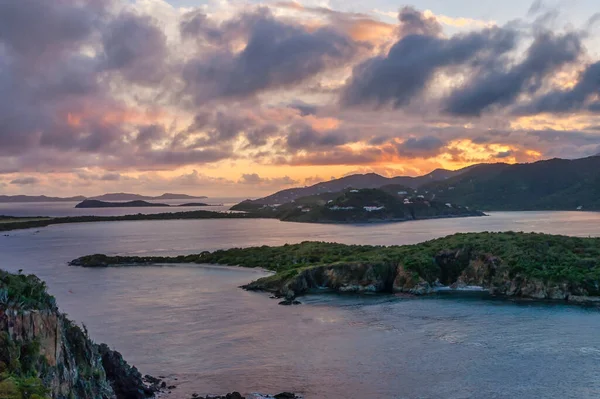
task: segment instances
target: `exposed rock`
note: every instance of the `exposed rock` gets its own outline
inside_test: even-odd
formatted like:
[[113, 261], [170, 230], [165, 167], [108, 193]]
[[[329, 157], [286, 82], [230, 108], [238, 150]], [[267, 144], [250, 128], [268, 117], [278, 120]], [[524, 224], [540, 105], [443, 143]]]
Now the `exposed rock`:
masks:
[[103, 366], [107, 376], [115, 393], [119, 399], [145, 399], [153, 396], [156, 391], [146, 386], [143, 382], [142, 377], [137, 368], [129, 366], [124, 360], [122, 356], [119, 352], [111, 350], [107, 345], [101, 344], [98, 349], [101, 356]]
[[284, 392], [274, 395], [274, 398], [277, 399], [294, 399], [298, 398], [294, 393], [288, 392]]
[[288, 306], [297, 305], [301, 305], [301, 302], [296, 300], [287, 299], [278, 303], [279, 305]]

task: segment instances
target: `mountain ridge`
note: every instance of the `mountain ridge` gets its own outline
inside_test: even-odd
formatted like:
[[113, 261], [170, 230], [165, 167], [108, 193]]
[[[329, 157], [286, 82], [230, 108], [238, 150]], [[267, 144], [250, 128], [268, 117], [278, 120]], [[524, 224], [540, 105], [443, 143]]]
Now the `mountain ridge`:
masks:
[[416, 177], [401, 176], [388, 178], [374, 173], [366, 174], [356, 174], [306, 187], [286, 189], [262, 198], [244, 201], [245, 205], [276, 205], [288, 203], [304, 197], [327, 194], [352, 188], [357, 189], [383, 189], [387, 191], [396, 187], [401, 191], [413, 190], [428, 200], [447, 202], [484, 211], [505, 210], [516, 211], [539, 210], [600, 210], [600, 156], [596, 155], [584, 158], [574, 159], [555, 158], [528, 163], [513, 164], [503, 163], [485, 163], [477, 164], [454, 171], [443, 169], [437, 169], [425, 175]]

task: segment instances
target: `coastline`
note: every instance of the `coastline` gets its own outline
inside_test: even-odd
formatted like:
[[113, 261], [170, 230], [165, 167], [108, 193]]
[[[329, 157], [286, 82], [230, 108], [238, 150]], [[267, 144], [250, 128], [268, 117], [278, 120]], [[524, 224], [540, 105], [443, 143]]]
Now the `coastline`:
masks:
[[110, 256], [99, 254], [84, 256], [69, 262], [70, 266], [90, 267], [147, 266], [155, 264], [206, 264], [231, 265], [253, 268], [260, 267], [276, 273], [242, 286], [246, 290], [268, 292], [290, 304], [313, 289], [327, 288], [340, 293], [398, 293], [422, 296], [436, 294], [440, 291], [460, 292], [473, 287], [497, 297], [559, 300], [568, 303], [600, 303], [600, 265], [594, 257], [600, 250], [600, 238], [569, 237], [543, 234], [506, 232], [502, 233], [477, 233], [457, 234], [414, 245], [394, 246], [347, 245], [321, 242], [307, 242], [277, 247], [259, 247], [239, 248], [172, 257], [140, 256]]

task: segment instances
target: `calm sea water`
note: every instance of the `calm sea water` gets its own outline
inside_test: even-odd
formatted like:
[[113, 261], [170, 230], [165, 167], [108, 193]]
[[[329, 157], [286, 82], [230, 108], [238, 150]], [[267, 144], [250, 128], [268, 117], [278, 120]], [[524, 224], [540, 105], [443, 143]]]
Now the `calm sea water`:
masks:
[[327, 295], [305, 297], [301, 307], [283, 307], [263, 294], [246, 292], [236, 287], [264, 275], [264, 271], [203, 265], [132, 268], [88, 269], [67, 267], [66, 262], [76, 257], [97, 252], [116, 254], [181, 254], [236, 246], [269, 245], [315, 240], [368, 244], [411, 244], [460, 231], [531, 231], [586, 236], [600, 236], [600, 213], [532, 212], [524, 213], [496, 213], [484, 218], [451, 219], [366, 226], [337, 226], [286, 223], [273, 220], [228, 220], [148, 221], [62, 225], [35, 230], [16, 231], [0, 237], [0, 268], [15, 271], [21, 268], [46, 280], [64, 312], [75, 320], [86, 324], [93, 338], [115, 347], [144, 372], [178, 378], [174, 398], [188, 398], [194, 393], [297, 391], [311, 398], [600, 398], [600, 311], [586, 308], [448, 298], [403, 299], [389, 296], [364, 297]]

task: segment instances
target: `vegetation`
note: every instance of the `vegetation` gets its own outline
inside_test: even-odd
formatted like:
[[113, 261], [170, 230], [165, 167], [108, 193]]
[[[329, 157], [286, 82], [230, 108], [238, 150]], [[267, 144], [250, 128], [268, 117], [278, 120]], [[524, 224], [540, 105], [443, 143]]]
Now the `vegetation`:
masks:
[[421, 197], [408, 193], [413, 191], [397, 185], [393, 185], [378, 189], [364, 189], [358, 190], [350, 189], [336, 193], [327, 193], [299, 198], [294, 201], [277, 206], [262, 205], [251, 201], [245, 201], [231, 209], [245, 211], [272, 217], [285, 221], [321, 223], [357, 223], [391, 221], [401, 221], [444, 217], [473, 216], [483, 216], [481, 212], [470, 210], [464, 207], [447, 204], [436, 201], [428, 201]]
[[[13, 399], [39, 399], [48, 397], [49, 393], [39, 376], [39, 371], [44, 369], [47, 365], [46, 359], [40, 354], [40, 344], [38, 340], [19, 341], [13, 340], [6, 331], [0, 331], [0, 398]], [[45, 283], [33, 275], [13, 274], [0, 270], [0, 314], [4, 314], [8, 309], [18, 312], [30, 310], [56, 310], [55, 298], [47, 293]]]
[[52, 310], [56, 309], [56, 303], [55, 298], [46, 292], [46, 284], [34, 275], [14, 274], [0, 270], [0, 306], [5, 309], [9, 308], [21, 310]]
[[498, 275], [502, 273], [504, 279], [534, 279], [549, 283], [566, 284], [571, 287], [580, 289], [593, 296], [600, 296], [600, 238], [582, 238], [531, 233], [480, 233], [458, 234], [414, 245], [398, 246], [387, 246], [346, 245], [332, 243], [312, 242], [274, 247], [237, 248], [177, 257], [110, 257], [103, 255], [94, 255], [76, 259], [71, 265], [94, 267], [129, 264], [178, 263], [207, 263], [253, 267], [260, 267], [277, 272], [279, 276], [290, 277], [282, 274], [314, 266], [335, 264], [340, 262], [395, 266], [402, 265], [409, 272], [430, 283], [438, 280], [444, 284], [451, 284], [474, 260], [496, 258], [499, 263]]

